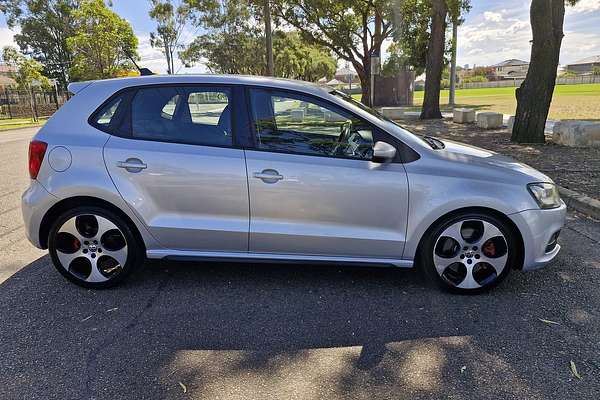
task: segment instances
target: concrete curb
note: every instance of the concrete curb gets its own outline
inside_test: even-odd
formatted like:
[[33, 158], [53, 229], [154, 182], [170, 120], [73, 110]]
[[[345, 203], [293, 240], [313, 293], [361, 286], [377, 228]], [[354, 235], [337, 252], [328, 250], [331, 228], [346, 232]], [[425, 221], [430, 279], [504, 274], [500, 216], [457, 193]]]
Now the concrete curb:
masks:
[[560, 195], [565, 202], [567, 207], [592, 217], [600, 220], [600, 200], [595, 199], [587, 196], [575, 191], [559, 186], [558, 186]]

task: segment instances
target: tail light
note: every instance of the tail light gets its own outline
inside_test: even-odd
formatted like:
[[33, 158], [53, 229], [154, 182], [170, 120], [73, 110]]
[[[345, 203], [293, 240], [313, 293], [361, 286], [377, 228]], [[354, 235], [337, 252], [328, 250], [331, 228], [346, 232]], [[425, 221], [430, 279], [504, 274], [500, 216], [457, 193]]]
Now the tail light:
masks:
[[29, 168], [29, 172], [31, 179], [36, 179], [42, 164], [47, 147], [47, 143], [40, 141], [32, 140], [29, 145], [29, 162], [28, 160]]

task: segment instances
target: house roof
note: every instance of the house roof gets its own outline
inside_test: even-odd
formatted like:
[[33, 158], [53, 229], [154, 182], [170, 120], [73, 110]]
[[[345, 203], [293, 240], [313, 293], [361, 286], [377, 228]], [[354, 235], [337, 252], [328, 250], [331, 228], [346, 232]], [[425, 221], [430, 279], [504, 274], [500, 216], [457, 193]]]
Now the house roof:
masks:
[[497, 64], [491, 66], [491, 67], [495, 67], [514, 66], [527, 65], [530, 63], [529, 62], [517, 59], [510, 59], [501, 62]]
[[585, 64], [600, 63], [600, 55], [598, 55], [594, 56], [588, 57], [572, 63], [566, 64], [569, 65], [578, 65]]

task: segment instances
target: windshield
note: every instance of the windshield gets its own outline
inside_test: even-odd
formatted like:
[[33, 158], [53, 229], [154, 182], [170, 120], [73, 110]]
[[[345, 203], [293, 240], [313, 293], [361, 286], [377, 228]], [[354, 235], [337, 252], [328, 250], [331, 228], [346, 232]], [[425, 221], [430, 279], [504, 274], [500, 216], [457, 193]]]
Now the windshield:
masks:
[[440, 140], [431, 136], [425, 135], [416, 134], [407, 129], [393, 120], [383, 115], [376, 110], [363, 104], [363, 103], [356, 100], [352, 97], [343, 92], [336, 90], [332, 90], [330, 94], [334, 95], [370, 114], [381, 120], [391, 123], [399, 127], [417, 137], [433, 149], [436, 150], [445, 148], [444, 143]]

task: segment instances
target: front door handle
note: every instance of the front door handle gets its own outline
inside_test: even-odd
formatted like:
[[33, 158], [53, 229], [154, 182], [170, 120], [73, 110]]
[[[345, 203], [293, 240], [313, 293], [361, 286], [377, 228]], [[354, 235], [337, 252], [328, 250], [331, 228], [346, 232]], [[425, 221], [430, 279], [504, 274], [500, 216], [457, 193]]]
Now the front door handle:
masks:
[[252, 177], [263, 180], [263, 182], [268, 183], [275, 183], [280, 180], [284, 180], [284, 177], [278, 173], [278, 171], [271, 169], [266, 169], [261, 172], [254, 172]]
[[136, 158], [129, 158], [125, 161], [118, 161], [117, 163], [117, 167], [126, 169], [129, 172], [138, 172], [142, 170], [147, 168], [147, 165], [140, 160]]

